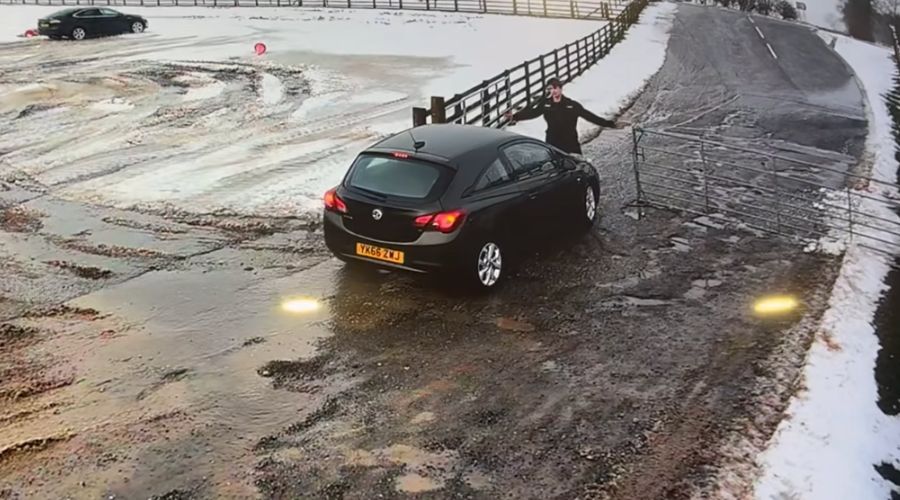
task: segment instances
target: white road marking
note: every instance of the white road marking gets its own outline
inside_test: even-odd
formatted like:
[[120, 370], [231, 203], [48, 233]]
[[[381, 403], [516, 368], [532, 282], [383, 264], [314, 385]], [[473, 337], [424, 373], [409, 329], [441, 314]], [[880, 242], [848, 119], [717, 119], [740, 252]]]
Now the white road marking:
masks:
[[770, 44], [767, 41], [766, 45], [773, 58], [777, 61], [778, 57], [777, 55]]
[[761, 39], [765, 40], [765, 36], [764, 35], [758, 26], [754, 28], [756, 29], [756, 30]]
[[753, 16], [747, 15], [747, 19], [752, 23], [750, 24], [754, 24], [755, 26], [755, 22], [752, 17]]

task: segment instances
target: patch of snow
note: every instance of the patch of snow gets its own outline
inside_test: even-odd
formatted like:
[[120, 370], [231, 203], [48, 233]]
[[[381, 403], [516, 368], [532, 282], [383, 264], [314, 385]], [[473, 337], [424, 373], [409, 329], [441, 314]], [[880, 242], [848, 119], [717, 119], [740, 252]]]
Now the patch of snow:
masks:
[[[120, 69], [166, 63], [166, 71], [184, 72], [171, 79], [185, 87], [181, 96], [171, 87], [157, 93], [151, 77], [146, 78], [146, 88], [130, 88], [127, 97], [136, 104], [135, 118], [126, 113], [89, 123], [69, 112], [46, 133], [46, 140], [28, 149], [30, 129], [0, 137], [0, 148], [14, 151], [6, 159], [11, 170], [25, 172], [44, 182], [68, 182], [58, 193], [70, 199], [120, 207], [174, 208], [202, 212], [223, 208], [244, 214], [279, 216], [320, 210], [321, 193], [338, 182], [358, 152], [383, 137], [411, 126], [410, 107], [426, 104], [430, 95], [450, 96], [507, 68], [602, 28], [603, 22], [454, 13], [331, 9], [163, 7], [121, 7], [122, 11], [148, 17], [149, 33], [69, 44], [40, 39], [25, 41], [14, 37], [60, 6], [1, 5], [0, 42], [15, 41], [16, 49], [0, 50], [0, 73], [9, 65], [30, 64], [37, 54], [86, 67], [85, 55], [103, 47], [105, 76], [116, 78], [109, 61]], [[93, 83], [65, 90], [79, 97], [72, 109], [114, 96], [125, 97], [124, 89], [99, 89], [96, 98], [86, 92]], [[38, 84], [26, 88], [26, 95], [3, 96], [18, 108], [41, 100], [50, 87]], [[243, 101], [239, 84], [259, 71], [258, 97]], [[83, 149], [67, 146], [76, 135], [92, 137]], [[255, 42], [265, 42], [269, 51], [261, 58], [253, 52]], [[109, 133], [109, 129], [129, 130], [128, 136]], [[275, 64], [286, 73], [267, 74]], [[629, 34], [629, 44], [645, 35]], [[141, 146], [137, 153], [129, 150], [134, 143]], [[4, 86], [1, 91], [19, 92]]]
[[[755, 498], [762, 500], [777, 498], [829, 500], [890, 498], [893, 487], [877, 473], [874, 466], [884, 462], [900, 468], [900, 418], [883, 414], [876, 404], [878, 394], [874, 371], [879, 344], [872, 323], [889, 269], [889, 259], [885, 255], [852, 243], [845, 254], [842, 270], [832, 291], [828, 309], [822, 318], [821, 333], [810, 348], [803, 374], [806, 389], [795, 396], [766, 450], [756, 459], [763, 472], [755, 486]], [[857, 74], [868, 97], [871, 115], [867, 151], [874, 159], [872, 177], [885, 182], [895, 182], [898, 165], [894, 155], [893, 124], [882, 98], [891, 88], [894, 68], [888, 49], [840, 36], [835, 47]], [[859, 208], [886, 218], [897, 218], [885, 205], [863, 198]], [[876, 187], [871, 196], [886, 199], [897, 194], [895, 189]], [[883, 238], [898, 241], [884, 233]]]
[[842, 8], [845, 0], [804, 0], [808, 10], [797, 12], [802, 16], [802, 20], [812, 25], [828, 29], [842, 32], [846, 32], [846, 24], [843, 17]]
[[224, 90], [226, 85], [222, 82], [217, 81], [201, 87], [195, 87], [189, 88], [182, 98], [186, 102], [213, 98], [219, 96]]
[[283, 84], [279, 78], [269, 73], [264, 73], [261, 77], [261, 98], [264, 104], [269, 105], [273, 105], [278, 103], [282, 100], [284, 88]]
[[[587, 109], [602, 117], [611, 119], [639, 94], [652, 76], [662, 67], [677, 4], [667, 2], [649, 5], [642, 14], [638, 23], [629, 29], [624, 40], [617, 45], [593, 67], [567, 85], [564, 91], [567, 96], [579, 102]], [[541, 139], [545, 136], [546, 122], [540, 118], [518, 123], [509, 130], [525, 135]], [[584, 120], [579, 120], [578, 129], [582, 137], [596, 131], [597, 127]]]
[[106, 112], [121, 112], [130, 110], [134, 108], [134, 104], [126, 100], [119, 98], [108, 99], [90, 104], [90, 108], [94, 110]]

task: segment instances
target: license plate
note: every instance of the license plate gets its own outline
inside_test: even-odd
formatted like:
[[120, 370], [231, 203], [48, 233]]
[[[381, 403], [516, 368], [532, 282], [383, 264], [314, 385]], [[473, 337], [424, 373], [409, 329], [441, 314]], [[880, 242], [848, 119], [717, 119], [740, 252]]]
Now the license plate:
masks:
[[395, 250], [387, 249], [371, 245], [360, 243], [356, 243], [356, 251], [357, 255], [388, 262], [399, 264], [403, 264], [405, 260], [404, 252]]

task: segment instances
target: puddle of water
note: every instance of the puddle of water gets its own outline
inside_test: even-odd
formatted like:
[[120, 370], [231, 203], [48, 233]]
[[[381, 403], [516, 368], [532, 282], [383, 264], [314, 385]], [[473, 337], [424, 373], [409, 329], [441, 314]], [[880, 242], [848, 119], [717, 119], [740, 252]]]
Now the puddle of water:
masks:
[[670, 305], [673, 301], [666, 299], [661, 299], [643, 298], [624, 295], [611, 298], [600, 303], [600, 309], [614, 310], [634, 307], [638, 308], [643, 307], [657, 307]]
[[[187, 256], [212, 249], [219, 244], [221, 237], [200, 228], [192, 228], [189, 234], [169, 232], [162, 239], [159, 232], [103, 222], [103, 214], [110, 214], [107, 208], [102, 213], [82, 204], [40, 198], [29, 203], [27, 207], [48, 215], [42, 219], [43, 227], [42, 232], [66, 238], [76, 238], [94, 247], [101, 245], [141, 249], [145, 249], [171, 255]], [[136, 226], [145, 225], [154, 228], [185, 229], [179, 225], [153, 217], [133, 212], [120, 212], [125, 222]]]
[[[110, 318], [86, 325], [50, 340], [43, 347], [74, 363], [80, 382], [53, 396], [66, 398], [70, 404], [57, 413], [0, 429], [0, 446], [21, 441], [23, 436], [48, 434], [52, 429], [72, 429], [85, 437], [120, 430], [127, 436], [133, 427], [143, 429], [142, 434], [108, 442], [109, 449], [127, 452], [129, 459], [115, 468], [131, 475], [100, 470], [91, 480], [101, 482], [105, 490], [133, 497], [149, 496], [202, 481], [218, 491], [247, 479], [256, 459], [252, 449], [258, 439], [277, 432], [295, 421], [311, 405], [311, 396], [272, 389], [269, 380], [259, 376], [256, 370], [269, 360], [302, 358], [313, 355], [316, 341], [331, 334], [324, 322], [331, 316], [327, 304], [310, 314], [291, 314], [280, 308], [283, 298], [301, 295], [320, 299], [328, 297], [336, 286], [338, 264], [329, 261], [302, 272], [286, 276], [272, 272], [255, 275], [239, 272], [154, 272], [70, 302], [71, 306], [97, 309]], [[90, 328], [118, 328], [115, 334], [102, 343]], [[60, 481], [61, 494], [77, 479], [69, 476]], [[162, 433], [165, 438], [149, 438], [147, 434]]]

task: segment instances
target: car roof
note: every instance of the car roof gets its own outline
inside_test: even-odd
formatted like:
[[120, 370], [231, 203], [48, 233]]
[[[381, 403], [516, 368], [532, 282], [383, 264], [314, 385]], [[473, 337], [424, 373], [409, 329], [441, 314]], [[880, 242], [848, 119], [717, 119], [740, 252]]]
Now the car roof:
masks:
[[[369, 150], [381, 152], [390, 151], [400, 151], [414, 153], [419, 156], [427, 156], [442, 159], [458, 168], [469, 163], [467, 160], [474, 158], [494, 159], [497, 148], [503, 144], [518, 139], [525, 139], [524, 136], [503, 130], [477, 126], [450, 124], [434, 124], [412, 128], [387, 138], [372, 146]], [[414, 146], [415, 142], [424, 142], [424, 146], [417, 150]]]
[[53, 13], [48, 16], [48, 18], [59, 16], [64, 16], [72, 14], [90, 8], [100, 8], [98, 7], [92, 7], [86, 6], [84, 7], [79, 7], [63, 9]]

